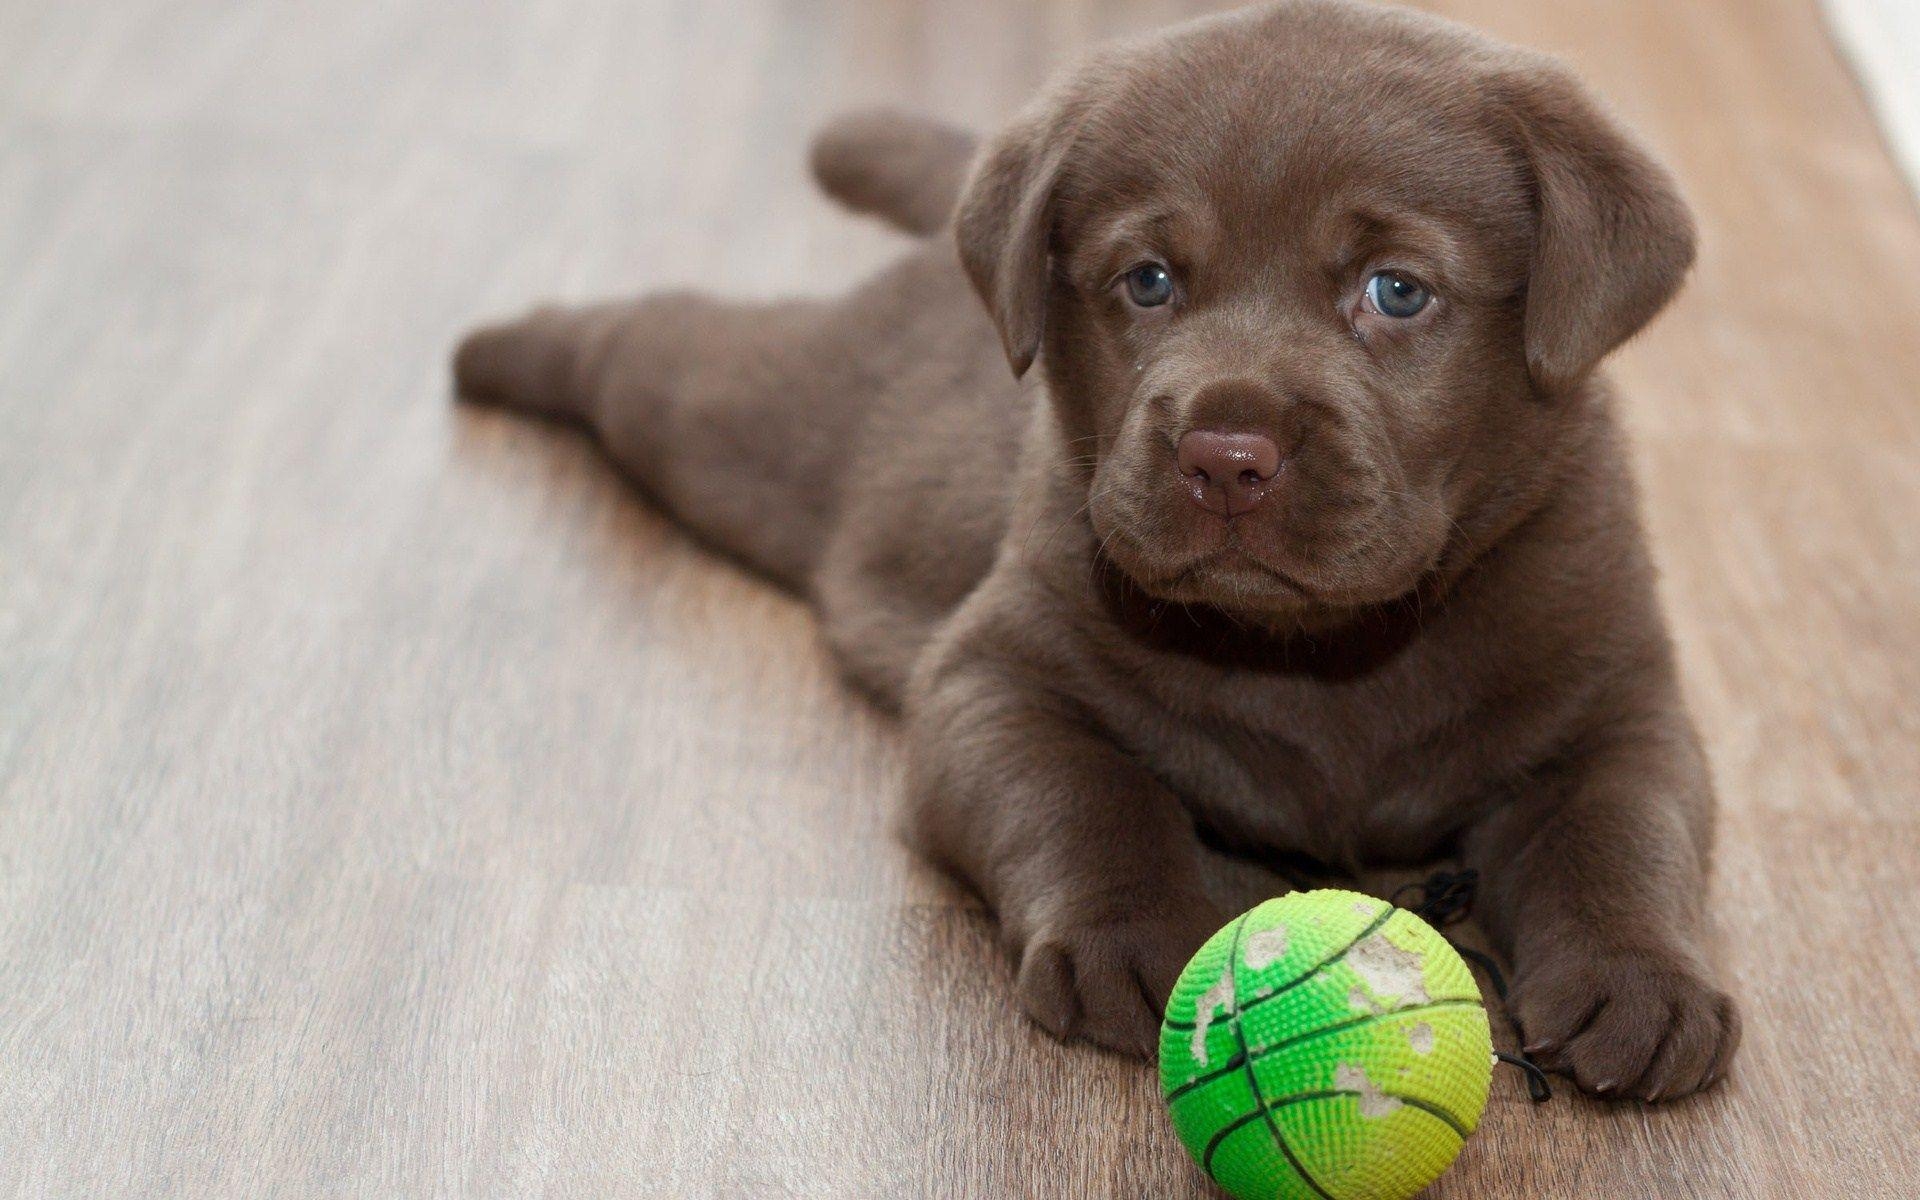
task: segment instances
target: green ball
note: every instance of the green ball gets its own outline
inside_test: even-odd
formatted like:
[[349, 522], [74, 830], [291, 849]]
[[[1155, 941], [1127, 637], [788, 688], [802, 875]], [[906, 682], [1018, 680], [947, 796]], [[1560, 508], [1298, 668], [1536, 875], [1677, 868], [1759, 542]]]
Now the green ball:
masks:
[[1494, 1060], [1488, 1017], [1471, 970], [1441, 935], [1414, 914], [1356, 892], [1327, 889], [1285, 895], [1259, 905], [1214, 935], [1186, 966], [1172, 994], [1161, 1029], [1161, 1084], [1179, 1137], [1203, 1168], [1232, 1195], [1246, 1200], [1407, 1200], [1443, 1173], [1476, 1127], [1486, 1103]]

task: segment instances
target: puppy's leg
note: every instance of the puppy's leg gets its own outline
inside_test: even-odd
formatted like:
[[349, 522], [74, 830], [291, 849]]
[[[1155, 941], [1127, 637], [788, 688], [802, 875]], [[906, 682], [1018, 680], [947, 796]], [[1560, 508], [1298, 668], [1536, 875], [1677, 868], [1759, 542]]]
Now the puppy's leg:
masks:
[[478, 330], [462, 341], [453, 363], [460, 396], [585, 425], [594, 432], [608, 455], [671, 513], [702, 536], [790, 585], [801, 583], [825, 536], [846, 432], [854, 418], [852, 393], [835, 376], [847, 368], [822, 348], [832, 338], [826, 302], [802, 301], [755, 305], [729, 304], [692, 294], [661, 294], [634, 301], [571, 309], [542, 309], [522, 319]]
[[1514, 1006], [1531, 1051], [1593, 1093], [1654, 1100], [1675, 1098], [1711, 1086], [1726, 1072], [1741, 1032], [1733, 1002], [1713, 984], [1705, 950], [1704, 886], [1710, 827], [1710, 785], [1705, 763], [1686, 718], [1675, 710], [1649, 713], [1589, 738], [1528, 792], [1495, 812], [1467, 837], [1467, 858], [1483, 872], [1481, 919], [1515, 965]]
[[910, 702], [907, 834], [918, 850], [969, 880], [997, 913], [1003, 940], [1017, 961], [1017, 996], [1029, 1016], [1059, 1038], [1081, 1038], [1136, 1057], [1152, 1058], [1165, 1002], [1184, 963], [1227, 917], [1203, 891], [1200, 847], [1189, 815], [1174, 794], [1020, 665], [980, 656], [935, 671]]

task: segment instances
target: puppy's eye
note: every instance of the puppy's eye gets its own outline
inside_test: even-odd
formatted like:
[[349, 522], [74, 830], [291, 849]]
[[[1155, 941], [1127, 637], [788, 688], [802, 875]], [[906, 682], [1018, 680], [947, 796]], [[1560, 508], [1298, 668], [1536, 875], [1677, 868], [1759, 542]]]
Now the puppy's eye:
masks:
[[1381, 271], [1372, 275], [1367, 282], [1365, 292], [1367, 301], [1375, 311], [1390, 318], [1401, 319], [1411, 318], [1425, 309], [1431, 300], [1431, 294], [1425, 286], [1408, 276], [1394, 271]]
[[1149, 262], [1141, 264], [1128, 271], [1125, 277], [1125, 284], [1128, 296], [1132, 303], [1143, 308], [1155, 307], [1167, 304], [1174, 295], [1174, 284], [1170, 272], [1163, 264]]

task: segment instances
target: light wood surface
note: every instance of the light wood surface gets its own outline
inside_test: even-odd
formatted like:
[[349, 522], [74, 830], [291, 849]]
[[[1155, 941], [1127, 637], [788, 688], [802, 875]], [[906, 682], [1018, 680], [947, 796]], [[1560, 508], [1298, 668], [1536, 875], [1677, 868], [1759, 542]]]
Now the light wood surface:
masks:
[[[883, 261], [896, 243], [812, 195], [800, 166], [806, 130], [844, 104], [887, 98], [985, 125], [1008, 113], [1062, 52], [1183, 15], [1178, 1], [584, 0], [127, 0], [64, 4], [0, 2], [0, 1196], [1178, 1197], [1208, 1194], [1173, 1140], [1145, 1069], [1050, 1042], [1015, 1018], [988, 920], [888, 838], [900, 762], [893, 729], [842, 690], [802, 608], [689, 546], [571, 436], [447, 405], [444, 356], [457, 330], [532, 299], [686, 283], [746, 294], [828, 290]], [[1447, 13], [1569, 56], [1675, 163], [1701, 213], [1705, 257], [1678, 309], [1618, 358], [1685, 671], [1724, 796], [1717, 907], [1728, 972], [1747, 1009], [1747, 1045], [1729, 1087], [1655, 1112], [1562, 1097], [1536, 1110], [1509, 1074], [1440, 1197], [1897, 1197], [1910, 1191], [1920, 1085], [1920, 607], [1920, 220], [1807, 0], [1443, 0]]]

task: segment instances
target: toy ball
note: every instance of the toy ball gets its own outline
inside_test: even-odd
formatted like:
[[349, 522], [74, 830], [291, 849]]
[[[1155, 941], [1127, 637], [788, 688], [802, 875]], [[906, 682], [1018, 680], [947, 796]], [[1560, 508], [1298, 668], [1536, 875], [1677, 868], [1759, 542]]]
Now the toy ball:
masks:
[[1422, 919], [1377, 898], [1328, 888], [1266, 900], [1214, 935], [1187, 964], [1170, 998], [1160, 1040], [1160, 1078], [1177, 1134], [1202, 1168], [1234, 1197], [1250, 1200], [1406, 1200], [1437, 1178], [1456, 1157], [1485, 1109], [1494, 1059], [1488, 1017], [1471, 971], [1451, 945]]

